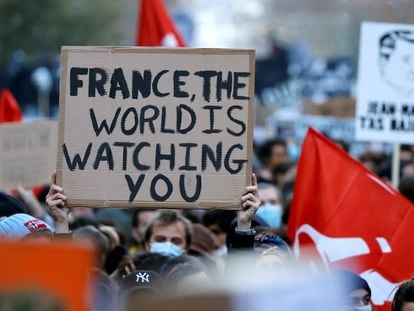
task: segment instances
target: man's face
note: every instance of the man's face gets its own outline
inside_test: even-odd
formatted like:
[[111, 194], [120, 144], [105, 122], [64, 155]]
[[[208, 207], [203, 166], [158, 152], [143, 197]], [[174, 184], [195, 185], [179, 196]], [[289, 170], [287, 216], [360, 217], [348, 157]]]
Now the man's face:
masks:
[[[179, 221], [174, 223], [166, 226], [154, 225], [151, 237], [150, 236], [149, 244], [157, 242], [157, 243], [170, 242], [186, 251], [188, 245], [186, 245], [186, 237], [185, 228], [183, 223]], [[150, 245], [146, 245], [148, 251]]]
[[391, 54], [388, 60], [383, 61], [383, 65], [382, 70], [383, 70], [384, 78], [391, 84], [396, 87], [405, 91], [414, 91], [414, 44], [397, 38], [395, 50]]

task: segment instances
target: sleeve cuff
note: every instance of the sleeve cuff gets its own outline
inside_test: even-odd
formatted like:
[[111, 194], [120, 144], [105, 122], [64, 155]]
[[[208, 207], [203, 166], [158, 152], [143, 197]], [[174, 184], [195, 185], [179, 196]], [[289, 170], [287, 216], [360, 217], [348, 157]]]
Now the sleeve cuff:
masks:
[[256, 231], [253, 229], [241, 230], [237, 229], [237, 228], [236, 226], [235, 231], [236, 233], [242, 235], [256, 235]]

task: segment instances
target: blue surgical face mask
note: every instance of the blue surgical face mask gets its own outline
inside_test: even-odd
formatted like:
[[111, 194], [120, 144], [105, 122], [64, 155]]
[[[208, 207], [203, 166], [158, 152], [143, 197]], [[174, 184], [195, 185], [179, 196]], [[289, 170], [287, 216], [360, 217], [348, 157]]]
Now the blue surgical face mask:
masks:
[[353, 308], [353, 310], [358, 311], [372, 311], [372, 307], [371, 305], [367, 305], [369, 306], [359, 307]]
[[150, 244], [150, 252], [153, 253], [158, 253], [163, 255], [172, 257], [176, 257], [180, 256], [184, 254], [184, 250], [180, 247], [170, 242], [155, 242]]
[[288, 147], [288, 155], [291, 161], [297, 161], [299, 157], [300, 153], [300, 148], [295, 144], [289, 144]]
[[270, 227], [274, 228], [278, 228], [281, 226], [282, 214], [282, 209], [280, 205], [279, 204], [275, 205], [274, 205], [270, 203], [266, 203], [258, 209], [256, 214], [266, 222]]

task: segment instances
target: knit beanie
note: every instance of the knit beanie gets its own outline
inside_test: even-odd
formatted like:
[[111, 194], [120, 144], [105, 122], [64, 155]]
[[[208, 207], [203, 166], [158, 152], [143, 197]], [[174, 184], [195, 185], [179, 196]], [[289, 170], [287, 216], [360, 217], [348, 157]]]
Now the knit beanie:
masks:
[[54, 232], [49, 225], [39, 219], [35, 218], [27, 214], [19, 213], [6, 217], [0, 218], [0, 237], [9, 238], [20, 239], [34, 233], [43, 232], [41, 231]]

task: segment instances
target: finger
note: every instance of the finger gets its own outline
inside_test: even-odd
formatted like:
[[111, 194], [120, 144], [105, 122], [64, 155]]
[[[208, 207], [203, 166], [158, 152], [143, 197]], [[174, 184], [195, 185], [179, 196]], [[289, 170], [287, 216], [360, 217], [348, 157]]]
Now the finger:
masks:
[[125, 266], [125, 272], [127, 275], [131, 273], [132, 272], [128, 266]]
[[240, 202], [241, 210], [242, 212], [243, 210], [243, 212], [247, 210], [247, 208], [242, 205], [246, 202]]
[[56, 193], [54, 194], [49, 198], [52, 200], [54, 200], [61, 199], [62, 201], [66, 201], [67, 199], [67, 198], [64, 194], [60, 193]]
[[131, 259], [130, 261], [130, 267], [132, 271], [135, 271], [136, 269], [136, 267], [133, 261]]
[[63, 203], [64, 206], [66, 203], [66, 197], [60, 198], [62, 197], [51, 197], [47, 199], [46, 202], [49, 207], [51, 207], [55, 205], [57, 204], [55, 203]]
[[59, 199], [57, 200], [53, 200], [49, 201], [49, 207], [52, 208], [57, 207], [59, 208], [64, 207], [65, 204], [63, 200]]
[[252, 186], [257, 186], [257, 178], [255, 174], [253, 172], [251, 176]]
[[57, 185], [53, 184], [52, 186], [51, 184], [50, 192], [51, 190], [52, 194], [57, 193], [63, 193], [63, 188]]
[[258, 190], [257, 186], [248, 186], [243, 190], [242, 195], [245, 195], [247, 193], [257, 193]]
[[57, 176], [56, 171], [55, 169], [52, 174], [51, 183], [52, 185], [56, 184], [56, 174]]
[[244, 208], [247, 210], [253, 206], [254, 206], [253, 202], [249, 201], [247, 201], [243, 203], [242, 206]]
[[244, 202], [249, 201], [247, 200], [254, 201], [255, 201], [255, 196], [251, 193], [249, 193], [247, 194], [243, 196], [242, 195], [241, 201]]

